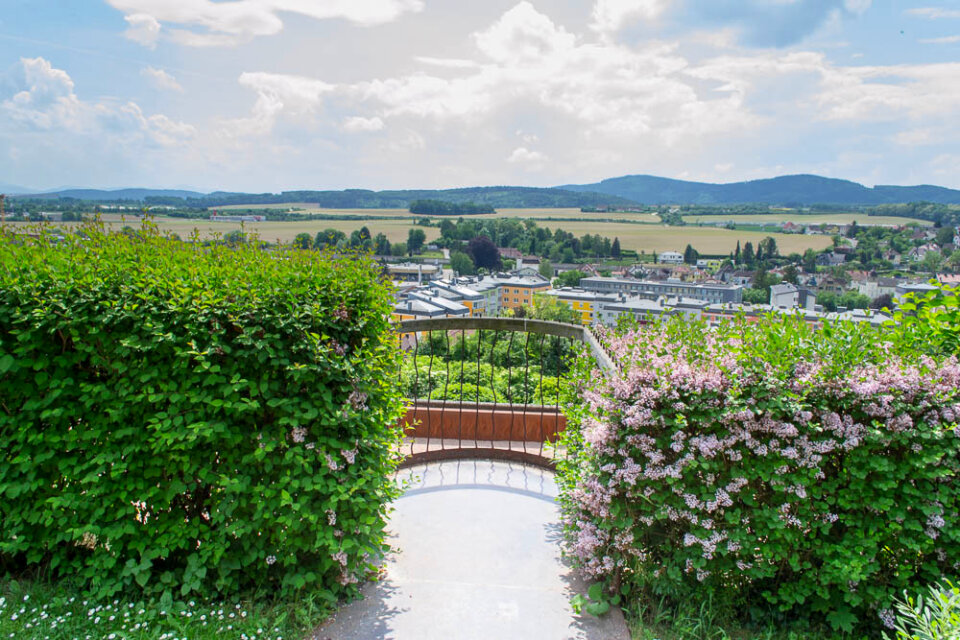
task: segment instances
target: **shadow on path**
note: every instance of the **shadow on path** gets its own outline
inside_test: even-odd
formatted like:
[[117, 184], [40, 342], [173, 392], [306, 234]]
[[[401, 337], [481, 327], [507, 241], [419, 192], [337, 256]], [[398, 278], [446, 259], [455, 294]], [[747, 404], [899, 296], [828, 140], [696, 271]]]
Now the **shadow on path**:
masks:
[[332, 620], [314, 633], [317, 640], [629, 640], [629, 634], [618, 609], [599, 619], [574, 614], [569, 604], [573, 593], [585, 593], [586, 586], [560, 558], [557, 489], [550, 472], [510, 463], [486, 461], [449, 461], [403, 470], [401, 480], [409, 482], [406, 493], [397, 503], [390, 522], [391, 543], [398, 551], [385, 558], [385, 578], [364, 588], [364, 599], [344, 606]]

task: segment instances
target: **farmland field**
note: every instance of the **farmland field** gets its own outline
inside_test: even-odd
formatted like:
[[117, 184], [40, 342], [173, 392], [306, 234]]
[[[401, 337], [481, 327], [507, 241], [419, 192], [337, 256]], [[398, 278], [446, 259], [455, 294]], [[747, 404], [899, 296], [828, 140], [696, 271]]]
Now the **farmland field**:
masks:
[[684, 221], [688, 224], [696, 224], [702, 222], [706, 224], [722, 224], [730, 221], [740, 224], [777, 224], [787, 222], [792, 222], [803, 225], [824, 224], [850, 224], [855, 221], [859, 224], [876, 225], [906, 225], [912, 223], [916, 223], [923, 226], [928, 226], [934, 224], [929, 221], [901, 217], [885, 216], [869, 216], [863, 213], [840, 213], [806, 214], [784, 212], [778, 213], [751, 215], [716, 214], [708, 215], [690, 215], [684, 216]]
[[[932, 222], [902, 217], [886, 216], [870, 216], [864, 213], [848, 212], [805, 214], [800, 212], [782, 211], [773, 213], [752, 215], [734, 214], [684, 215], [684, 220], [689, 224], [723, 224], [730, 221], [739, 224], [777, 224], [788, 222], [807, 225], [812, 224], [849, 224], [855, 221], [859, 224], [904, 225], [915, 223], [928, 227]], [[651, 213], [612, 212], [608, 213], [585, 213], [576, 208], [503, 208], [492, 214], [477, 215], [470, 218], [518, 218], [564, 220], [620, 220], [636, 223], [659, 224], [659, 218]], [[404, 209], [347, 209], [319, 208], [310, 203], [284, 203], [286, 204], [252, 206], [248, 205], [218, 207], [219, 211], [267, 209], [285, 210], [292, 209], [299, 214], [326, 216], [348, 216], [360, 218], [373, 218], [394, 217], [401, 218], [421, 218]]]
[[[639, 224], [631, 221], [649, 218], [649, 214], [585, 214], [575, 209], [516, 209], [499, 212], [496, 217], [524, 217], [542, 220], [540, 224], [552, 229], [561, 228], [576, 235], [599, 234], [610, 238], [619, 237], [622, 248], [646, 252], [683, 251], [688, 243], [702, 254], [726, 254], [734, 251], [737, 242], [756, 244], [768, 235], [774, 237], [782, 254], [801, 253], [808, 248], [822, 249], [832, 245], [829, 237], [747, 231], [734, 231], [711, 227], [670, 227], [654, 223]], [[348, 233], [366, 226], [373, 235], [383, 232], [391, 242], [406, 241], [408, 232], [414, 225], [413, 216], [403, 210], [324, 210], [323, 213], [338, 214], [357, 213], [357, 220], [309, 220], [244, 223], [243, 228], [249, 233], [256, 233], [265, 241], [290, 242], [297, 234], [305, 232], [314, 235], [323, 229], [332, 228]], [[186, 239], [195, 229], [203, 239], [241, 229], [241, 223], [211, 222], [206, 219], [189, 219], [158, 217], [154, 219], [162, 231], [173, 232]], [[117, 214], [104, 214], [101, 219], [116, 230], [126, 224], [135, 227], [139, 224], [136, 218], [125, 218]], [[428, 242], [440, 236], [437, 227], [418, 227], [425, 231]], [[394, 215], [398, 219], [363, 220], [360, 211], [368, 215]], [[622, 216], [622, 222], [603, 222], [590, 217]], [[29, 223], [7, 223], [24, 226]], [[547, 221], [542, 218], [563, 219]], [[481, 218], [495, 216], [475, 216]]]
[[[655, 214], [647, 213], [585, 213], [576, 208], [499, 208], [495, 214], [485, 214], [468, 216], [472, 219], [501, 218], [508, 217], [512, 218], [537, 219], [551, 218], [558, 219], [607, 219], [628, 220], [638, 222], [658, 223], [659, 219]], [[233, 212], [254, 211], [259, 209], [288, 210], [298, 214], [324, 216], [354, 216], [360, 218], [379, 218], [386, 217], [409, 218], [420, 218], [425, 216], [413, 214], [405, 209], [353, 209], [319, 208], [309, 203], [286, 203], [288, 204], [250, 206], [244, 205], [217, 207], [218, 212]], [[431, 216], [434, 220], [442, 218], [439, 216]], [[450, 216], [454, 219], [458, 216]]]
[[[289, 222], [277, 221], [244, 223], [222, 222], [211, 222], [205, 219], [188, 219], [164, 217], [156, 217], [155, 221], [162, 232], [172, 232], [185, 239], [197, 230], [201, 238], [208, 238], [238, 230], [242, 228], [248, 233], [257, 234], [262, 240], [270, 242], [281, 241], [289, 244], [298, 233], [306, 232], [312, 236], [329, 227], [349, 233], [366, 225], [373, 235], [383, 232], [391, 242], [406, 242], [408, 230], [413, 227], [413, 220], [383, 220], [367, 221], [335, 220], [295, 221]], [[136, 218], [121, 219], [119, 215], [102, 215], [105, 225], [117, 230], [126, 225], [137, 228], [140, 223]], [[434, 227], [418, 227], [424, 229], [428, 242], [439, 236], [439, 230]], [[10, 222], [6, 223], [17, 226], [29, 226], [33, 223]], [[73, 223], [57, 223], [57, 226], [70, 227]]]

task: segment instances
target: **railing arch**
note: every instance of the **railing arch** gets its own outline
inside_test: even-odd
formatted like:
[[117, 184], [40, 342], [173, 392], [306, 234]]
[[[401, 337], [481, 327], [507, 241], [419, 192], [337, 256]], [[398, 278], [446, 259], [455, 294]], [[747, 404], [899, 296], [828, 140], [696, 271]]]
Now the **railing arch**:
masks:
[[[401, 424], [407, 436], [405, 467], [438, 459], [505, 459], [551, 469], [559, 452], [552, 444], [565, 426], [565, 419], [560, 410], [560, 392], [565, 366], [563, 359], [574, 343], [584, 343], [599, 369], [604, 372], [613, 371], [614, 364], [590, 328], [585, 326], [523, 318], [460, 317], [413, 320], [396, 323], [393, 328], [401, 337], [405, 363], [400, 373], [401, 383], [412, 390], [407, 413]], [[557, 375], [546, 378], [557, 387], [552, 398], [544, 398], [544, 373], [548, 360]], [[490, 363], [488, 380], [493, 402], [480, 400], [485, 360]], [[523, 377], [515, 389], [514, 353], [523, 353]], [[498, 367], [493, 361], [502, 338], [505, 342], [507, 365]], [[429, 353], [425, 372], [420, 357], [424, 351]], [[442, 392], [435, 384], [434, 371], [443, 382]], [[545, 352], [544, 345], [552, 340], [554, 352]], [[451, 344], [456, 347], [457, 359], [451, 361]], [[451, 392], [449, 385], [452, 379], [459, 388]], [[529, 376], [532, 368], [537, 379], [535, 385]], [[471, 342], [476, 342], [475, 355], [470, 353]], [[504, 393], [501, 389], [504, 373], [507, 387]], [[537, 354], [540, 361], [531, 362], [530, 357]], [[474, 395], [464, 393], [465, 384]], [[444, 358], [437, 358], [437, 350], [443, 352]], [[516, 349], [518, 337], [523, 346]]]

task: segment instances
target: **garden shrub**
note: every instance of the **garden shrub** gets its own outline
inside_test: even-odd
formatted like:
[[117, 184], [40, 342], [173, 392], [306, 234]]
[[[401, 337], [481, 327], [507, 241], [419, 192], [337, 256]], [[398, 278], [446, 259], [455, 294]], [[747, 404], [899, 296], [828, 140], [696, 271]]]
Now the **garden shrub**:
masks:
[[898, 594], [955, 574], [960, 562], [960, 491], [956, 480], [960, 442], [956, 429], [960, 408], [960, 365], [955, 357], [934, 359], [907, 347], [902, 337], [847, 323], [813, 329], [797, 319], [770, 319], [754, 324], [739, 320], [714, 330], [683, 320], [625, 331], [599, 330], [620, 370], [607, 378], [584, 369], [568, 408], [567, 457], [559, 466], [568, 553], [586, 574], [603, 582], [612, 598], [657, 595], [683, 600], [709, 598], [746, 619], [794, 619], [875, 636], [882, 622], [892, 620], [892, 602]]
[[403, 410], [396, 383], [397, 349], [387, 320], [393, 302], [370, 259], [287, 249], [266, 251], [256, 245], [209, 246], [166, 239], [148, 226], [132, 238], [90, 226], [60, 241], [0, 234], [0, 570], [9, 574], [40, 566], [52, 576], [74, 576], [100, 596], [130, 589], [172, 597], [233, 593], [251, 589], [284, 595], [307, 587], [331, 600], [350, 593], [384, 547], [384, 516], [396, 489], [391, 476], [397, 465], [398, 432], [393, 427]]

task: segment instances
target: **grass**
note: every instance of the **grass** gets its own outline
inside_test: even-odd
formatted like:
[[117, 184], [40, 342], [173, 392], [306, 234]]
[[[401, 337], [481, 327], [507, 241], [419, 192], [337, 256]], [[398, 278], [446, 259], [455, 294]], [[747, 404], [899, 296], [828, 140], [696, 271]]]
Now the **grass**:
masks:
[[714, 604], [709, 600], [697, 604], [689, 603], [674, 607], [667, 606], [664, 601], [642, 604], [636, 610], [628, 611], [628, 622], [632, 640], [831, 640], [839, 636], [808, 630], [783, 630], [770, 623], [764, 627], [748, 628], [727, 622]]
[[222, 640], [226, 638], [267, 640], [300, 639], [325, 620], [333, 612], [328, 604], [307, 597], [297, 601], [271, 604], [267, 600], [203, 602], [194, 600], [165, 607], [158, 602], [148, 602], [127, 598], [99, 601], [86, 597], [67, 583], [49, 584], [2, 580], [0, 584], [0, 637], [27, 640], [121, 639], [132, 640]]

